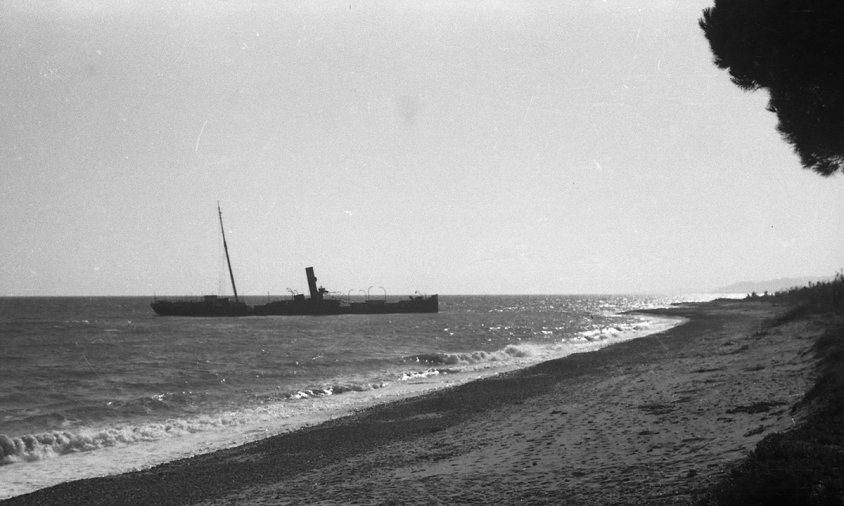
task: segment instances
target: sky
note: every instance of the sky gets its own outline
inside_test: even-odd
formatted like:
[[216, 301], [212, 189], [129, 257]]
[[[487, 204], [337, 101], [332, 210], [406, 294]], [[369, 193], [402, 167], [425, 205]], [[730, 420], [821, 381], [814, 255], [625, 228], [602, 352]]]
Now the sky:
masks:
[[313, 265], [321, 285], [338, 292], [480, 294], [676, 293], [702, 291], [738, 281], [832, 275], [844, 267], [842, 177], [823, 178], [801, 168], [797, 157], [775, 130], [776, 116], [766, 110], [767, 92], [742, 92], [715, 65], [697, 21], [710, 2], [696, 0], [468, 1], [334, 1], [4, 0], [0, 5], [0, 216], [4, 231], [0, 247], [0, 295], [148, 295], [230, 293], [216, 207], [220, 202], [235, 277], [241, 294], [307, 292], [304, 268]]

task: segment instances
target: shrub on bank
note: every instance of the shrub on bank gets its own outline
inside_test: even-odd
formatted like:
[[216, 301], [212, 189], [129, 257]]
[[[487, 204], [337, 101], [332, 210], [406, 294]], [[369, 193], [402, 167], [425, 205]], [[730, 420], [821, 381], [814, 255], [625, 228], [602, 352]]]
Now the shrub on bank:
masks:
[[844, 313], [844, 272], [838, 272], [832, 280], [812, 283], [802, 287], [796, 287], [770, 294], [766, 292], [762, 295], [753, 292], [746, 297], [747, 300], [762, 300], [789, 304], [799, 307], [810, 309], [816, 313], [827, 312]]

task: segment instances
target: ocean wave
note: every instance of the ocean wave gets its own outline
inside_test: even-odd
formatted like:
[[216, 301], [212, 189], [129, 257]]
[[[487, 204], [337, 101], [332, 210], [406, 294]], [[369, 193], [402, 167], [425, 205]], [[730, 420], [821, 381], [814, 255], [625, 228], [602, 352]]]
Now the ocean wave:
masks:
[[401, 373], [399, 377], [399, 381], [407, 381], [417, 379], [423, 379], [450, 373], [451, 372], [458, 372], [453, 369], [440, 369], [433, 368], [419, 371], [405, 371]]
[[130, 399], [124, 399], [108, 401], [105, 405], [109, 410], [123, 414], [145, 415], [156, 413], [162, 413], [183, 408], [201, 401], [208, 396], [202, 392], [184, 391], [179, 392], [168, 392], [143, 396]]
[[89, 451], [101, 448], [157, 439], [151, 427], [137, 427], [133, 429], [106, 429], [99, 431], [86, 431], [78, 433], [68, 432], [54, 432], [26, 435], [18, 437], [11, 437], [0, 433], [0, 464], [9, 464], [21, 461], [25, 462], [41, 460], [71, 453]]
[[645, 330], [649, 327], [648, 322], [643, 322], [633, 322], [610, 325], [595, 325], [588, 330], [584, 330], [576, 333], [573, 339], [575, 341], [596, 341], [611, 338], [630, 333], [638, 332]]
[[158, 422], [150, 422], [145, 424], [96, 428], [83, 428], [76, 431], [54, 431], [13, 437], [0, 433], [0, 465], [42, 460], [72, 453], [85, 452], [111, 447], [122, 446], [171, 438], [201, 432], [241, 426], [264, 421], [273, 421], [286, 416], [282, 407], [261, 407], [188, 418], [176, 418]]
[[[293, 392], [254, 397], [259, 405], [210, 414], [172, 418], [160, 421], [95, 428], [80, 428], [72, 430], [59, 430], [19, 436], [0, 435], [0, 465], [43, 460], [73, 453], [94, 451], [99, 449], [162, 440], [196, 433], [225, 430], [265, 424], [275, 424], [298, 412], [291, 401], [333, 396], [349, 392], [363, 392], [383, 388], [389, 382], [342, 383], [298, 390]], [[143, 409], [162, 406], [169, 400], [183, 401], [190, 392], [183, 392], [149, 396], [128, 401], [129, 410]], [[124, 404], [114, 406], [123, 410]]]
[[285, 395], [286, 398], [296, 400], [309, 398], [322, 397], [341, 394], [349, 392], [362, 392], [384, 387], [387, 383], [379, 382], [372, 383], [348, 384], [331, 385], [301, 390]]
[[512, 345], [512, 344], [498, 350], [490, 351], [479, 351], [459, 353], [425, 353], [402, 358], [402, 363], [416, 363], [428, 365], [450, 365], [454, 366], [467, 365], [473, 365], [486, 362], [496, 362], [509, 360], [513, 358], [519, 358], [533, 355], [532, 346], [522, 345]]

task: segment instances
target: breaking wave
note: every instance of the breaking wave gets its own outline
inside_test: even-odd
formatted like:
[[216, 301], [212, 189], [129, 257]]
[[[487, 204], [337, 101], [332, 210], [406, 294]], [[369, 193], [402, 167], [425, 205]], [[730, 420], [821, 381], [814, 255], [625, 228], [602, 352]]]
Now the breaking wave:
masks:
[[478, 351], [463, 353], [434, 353], [414, 355], [403, 359], [404, 363], [416, 363], [428, 365], [472, 365], [487, 362], [507, 361], [513, 358], [526, 357], [532, 355], [530, 347], [517, 345], [508, 345], [502, 349], [488, 352], [486, 351]]
[[288, 394], [285, 397], [296, 400], [303, 399], [343, 394], [349, 392], [361, 392], [381, 388], [388, 384], [384, 382], [376, 382], [374, 383], [353, 384], [333, 385], [312, 388], [310, 389], [299, 390], [294, 393]]
[[98, 429], [83, 429], [78, 432], [61, 431], [24, 435], [16, 438], [0, 434], [0, 464], [9, 464], [17, 462], [28, 462], [46, 459], [72, 453], [91, 451], [104, 448], [158, 440], [179, 435], [201, 431], [213, 426], [238, 425], [236, 418], [222, 416], [217, 419], [189, 420], [177, 419], [162, 423], [154, 423], [132, 427], [117, 427]]

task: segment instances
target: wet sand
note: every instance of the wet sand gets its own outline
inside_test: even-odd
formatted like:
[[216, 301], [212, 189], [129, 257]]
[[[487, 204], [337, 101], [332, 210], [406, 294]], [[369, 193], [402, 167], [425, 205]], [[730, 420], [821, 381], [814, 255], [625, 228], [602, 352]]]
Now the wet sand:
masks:
[[766, 329], [767, 322], [786, 308], [758, 302], [717, 302], [661, 309], [654, 313], [689, 318], [687, 323], [669, 331], [410, 399], [368, 409], [348, 417], [228, 450], [162, 465], [145, 471], [63, 484], [8, 500], [9, 504], [448, 504], [460, 503], [541, 504], [688, 504], [754, 447], [764, 435], [788, 429], [800, 420], [800, 412], [790, 410], [812, 384], [815, 369], [810, 347], [825, 328], [822, 321], [800, 320]]

